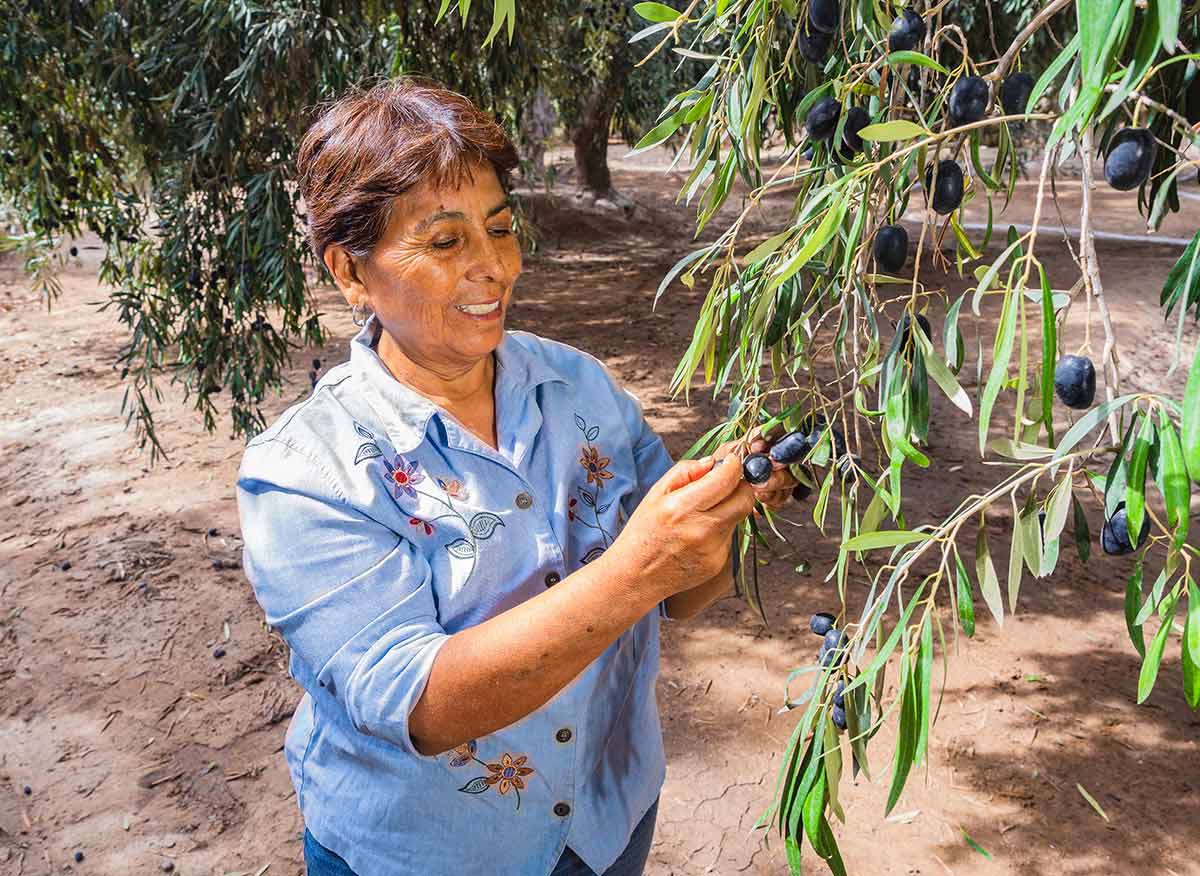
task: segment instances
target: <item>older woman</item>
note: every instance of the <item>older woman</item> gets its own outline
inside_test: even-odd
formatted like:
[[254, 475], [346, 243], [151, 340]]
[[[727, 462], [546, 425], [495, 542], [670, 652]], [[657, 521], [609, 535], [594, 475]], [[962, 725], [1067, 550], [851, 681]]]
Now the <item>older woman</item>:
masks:
[[665, 767], [655, 695], [659, 618], [690, 618], [730, 589], [730, 535], [758, 501], [778, 508], [794, 482], [782, 469], [755, 491], [742, 480], [738, 464], [718, 465], [716, 457], [674, 465], [634, 399], [588, 354], [525, 332], [505, 332], [505, 319], [522, 263], [504, 183], [518, 159], [502, 129], [461, 95], [403, 78], [329, 105], [303, 141], [298, 163], [311, 243], [362, 325], [346, 362], [330, 370], [311, 394], [248, 445], [237, 484], [248, 576], [268, 621], [291, 646], [291, 673], [306, 690], [287, 734], [286, 755], [306, 828], [305, 851], [309, 876], [642, 873]]

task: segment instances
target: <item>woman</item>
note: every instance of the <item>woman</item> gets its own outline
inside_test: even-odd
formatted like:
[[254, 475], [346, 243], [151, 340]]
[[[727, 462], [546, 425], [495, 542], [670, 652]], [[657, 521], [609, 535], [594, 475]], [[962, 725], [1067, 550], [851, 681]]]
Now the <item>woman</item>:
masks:
[[309, 396], [248, 445], [237, 484], [247, 573], [267, 618], [291, 646], [291, 673], [306, 690], [287, 735], [286, 755], [306, 827], [305, 852], [310, 876], [437, 876], [441, 874], [639, 874], [648, 853], [665, 765], [655, 695], [659, 618], [690, 618], [729, 590], [731, 533], [758, 501], [779, 507], [795, 482], [782, 469], [755, 493], [741, 478], [739, 464], [717, 465], [715, 457], [674, 465], [632, 396], [618, 388], [599, 361], [568, 346], [503, 327], [522, 262], [504, 184], [518, 157], [503, 130], [462, 96], [404, 78], [329, 105], [303, 140], [298, 163], [311, 243], [362, 325], [347, 362], [330, 370]]

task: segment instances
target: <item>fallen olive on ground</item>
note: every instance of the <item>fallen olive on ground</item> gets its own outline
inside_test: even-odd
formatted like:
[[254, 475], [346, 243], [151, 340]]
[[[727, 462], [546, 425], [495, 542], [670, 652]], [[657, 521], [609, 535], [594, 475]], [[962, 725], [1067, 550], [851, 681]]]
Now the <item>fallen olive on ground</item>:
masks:
[[1086, 357], [1071, 355], [1061, 358], [1056, 366], [1054, 378], [1056, 395], [1068, 407], [1074, 409], [1086, 409], [1091, 406], [1095, 395], [1095, 369], [1091, 360]]
[[908, 235], [906, 229], [899, 225], [887, 225], [880, 228], [876, 234], [873, 247], [873, 252], [877, 263], [882, 270], [890, 274], [895, 274], [902, 270], [907, 260], [908, 250]]

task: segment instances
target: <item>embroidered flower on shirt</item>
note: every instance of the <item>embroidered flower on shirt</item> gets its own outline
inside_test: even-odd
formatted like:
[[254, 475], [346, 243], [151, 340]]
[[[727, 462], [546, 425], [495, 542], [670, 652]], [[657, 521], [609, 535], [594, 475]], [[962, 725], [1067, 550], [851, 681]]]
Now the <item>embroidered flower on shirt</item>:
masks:
[[477, 740], [471, 740], [457, 746], [450, 752], [449, 761], [449, 767], [458, 768], [466, 765], [472, 761], [477, 750]]
[[534, 770], [523, 765], [527, 762], [527, 756], [521, 755], [514, 759], [509, 753], [503, 753], [500, 763], [489, 763], [485, 765], [492, 775], [485, 778], [488, 785], [497, 785], [497, 790], [502, 796], [508, 794], [511, 789], [523, 790], [526, 786], [523, 777], [533, 774]]
[[574, 510], [578, 503], [574, 497], [569, 497], [567, 512], [569, 521], [574, 521], [576, 517], [576, 511]]
[[610, 457], [601, 457], [596, 447], [589, 444], [581, 448], [580, 463], [587, 473], [587, 481], [596, 485], [599, 490], [603, 485], [603, 481], [613, 478], [612, 473], [605, 470], [610, 462]]
[[438, 477], [437, 482], [439, 486], [450, 498], [460, 500], [466, 500], [467, 496], [467, 490], [460, 480], [454, 479], [447, 481]]
[[385, 456], [382, 461], [386, 469], [386, 480], [394, 487], [394, 497], [398, 499], [403, 495], [413, 498], [417, 498], [417, 492], [414, 488], [415, 485], [424, 481], [425, 477], [416, 461], [409, 461], [402, 455], [397, 455], [394, 464], [388, 462]]
[[475, 761], [491, 774], [474, 778], [457, 790], [461, 792], [473, 795], [483, 794], [493, 787], [503, 796], [507, 796], [511, 790], [516, 800], [516, 807], [519, 811], [521, 801], [520, 792], [526, 788], [525, 778], [534, 774], [535, 770], [527, 765], [528, 757], [523, 754], [515, 757], [507, 752], [502, 754], [499, 762], [485, 762], [475, 755], [475, 740], [455, 748], [449, 766], [465, 765], [469, 761]]
[[423, 528], [425, 535], [429, 536], [433, 534], [434, 530], [434, 526], [430, 523], [415, 517], [410, 517], [409, 524], [419, 529]]

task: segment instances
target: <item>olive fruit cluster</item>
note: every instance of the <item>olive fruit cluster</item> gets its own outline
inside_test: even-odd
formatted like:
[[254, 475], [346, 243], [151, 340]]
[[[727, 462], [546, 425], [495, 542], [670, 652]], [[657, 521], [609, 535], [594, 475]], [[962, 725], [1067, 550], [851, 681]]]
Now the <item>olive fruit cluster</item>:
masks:
[[[827, 97], [817, 102], [806, 115], [805, 126], [809, 137], [815, 141], [829, 141], [834, 135], [842, 114], [842, 105], [835, 98]], [[855, 155], [863, 151], [864, 145], [860, 132], [872, 122], [869, 115], [863, 108], [855, 106], [846, 111], [841, 142], [836, 151], [839, 158], [844, 161], [849, 161]]]
[[[847, 644], [844, 632], [836, 628], [834, 615], [821, 611], [810, 618], [810, 631], [822, 637], [822, 644], [818, 653], [818, 660], [823, 667], [841, 664], [847, 656]], [[839, 681], [833, 697], [833, 706], [831, 710], [831, 719], [838, 730], [845, 730], [847, 725], [844, 704], [844, 681]]]
[[841, 15], [840, 0], [810, 0], [808, 12], [805, 22], [798, 35], [798, 46], [801, 56], [811, 64], [822, 64], [827, 56], [834, 34], [840, 25]]

